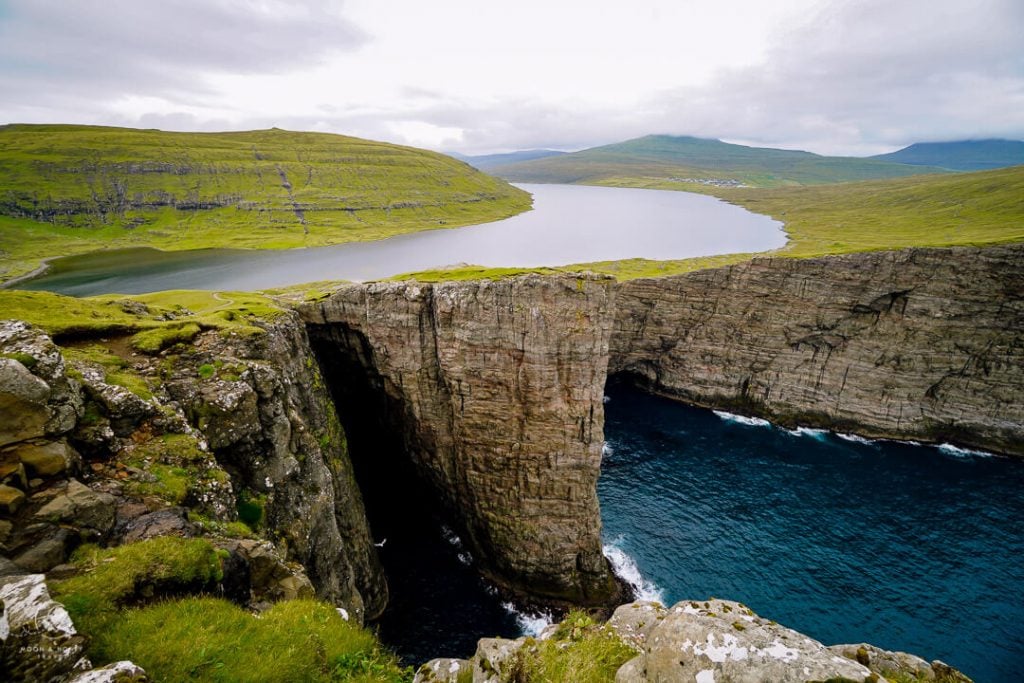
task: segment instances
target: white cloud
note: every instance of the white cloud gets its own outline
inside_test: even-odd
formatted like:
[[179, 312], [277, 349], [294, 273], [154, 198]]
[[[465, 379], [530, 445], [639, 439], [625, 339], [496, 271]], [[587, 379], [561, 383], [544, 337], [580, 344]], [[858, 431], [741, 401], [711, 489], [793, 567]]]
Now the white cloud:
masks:
[[578, 148], [655, 132], [702, 135], [827, 152], [873, 153], [918, 140], [990, 136], [1024, 137], [1024, 4], [1016, 0], [849, 0], [845, 2], [720, 0], [520, 0], [513, 2], [362, 0], [293, 3], [280, 0], [167, 0], [158, 3], [135, 0], [22, 0], [4, 5], [0, 0], [0, 120], [72, 121], [204, 130], [277, 126], [332, 131], [471, 153], [531, 147]]

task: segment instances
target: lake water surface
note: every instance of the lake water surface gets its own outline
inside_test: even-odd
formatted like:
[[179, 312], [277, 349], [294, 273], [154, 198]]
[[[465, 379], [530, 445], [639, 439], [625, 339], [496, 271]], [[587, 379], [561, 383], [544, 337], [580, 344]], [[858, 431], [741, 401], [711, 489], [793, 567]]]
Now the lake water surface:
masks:
[[534, 195], [534, 210], [507, 219], [477, 226], [426, 231], [378, 241], [282, 251], [211, 249], [169, 253], [152, 249], [112, 250], [54, 260], [46, 275], [17, 285], [23, 289], [39, 289], [79, 296], [112, 293], [132, 294], [171, 289], [257, 290], [320, 280], [375, 280], [409, 272], [460, 264], [494, 267], [536, 267], [632, 258], [675, 259], [731, 253], [764, 251], [785, 245], [785, 235], [779, 222], [711, 197], [687, 192], [560, 185], [519, 185]]

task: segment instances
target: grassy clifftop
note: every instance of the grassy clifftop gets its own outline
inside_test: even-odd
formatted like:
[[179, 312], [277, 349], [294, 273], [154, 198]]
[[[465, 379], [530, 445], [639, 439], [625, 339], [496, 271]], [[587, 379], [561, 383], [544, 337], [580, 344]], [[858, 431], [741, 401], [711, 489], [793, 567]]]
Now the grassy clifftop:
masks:
[[619, 143], [592, 148], [569, 154], [489, 167], [490, 172], [515, 181], [558, 183], [601, 184], [643, 187], [652, 182], [661, 182], [678, 189], [736, 184], [758, 187], [771, 187], [842, 182], [942, 172], [946, 169], [896, 163], [880, 160], [849, 157], [828, 157], [802, 151], [752, 147], [699, 138], [652, 135]]
[[376, 239], [407, 232], [493, 221], [522, 211], [530, 207], [530, 195], [461, 162], [437, 153], [332, 134], [290, 132], [277, 129], [234, 133], [183, 133], [87, 126], [18, 124], [0, 127], [0, 280], [30, 271], [42, 258], [110, 247], [153, 246], [167, 250], [209, 247], [287, 248]]

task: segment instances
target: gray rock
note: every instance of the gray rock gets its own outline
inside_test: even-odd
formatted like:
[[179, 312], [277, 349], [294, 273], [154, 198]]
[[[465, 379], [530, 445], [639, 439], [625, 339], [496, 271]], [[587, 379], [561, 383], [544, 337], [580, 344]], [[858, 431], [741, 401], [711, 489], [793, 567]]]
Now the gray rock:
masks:
[[[647, 632], [643, 653], [622, 667], [616, 674], [616, 683], [645, 683], [649, 681], [695, 681], [699, 683], [760, 683], [767, 680], [776, 683], [804, 683], [808, 681], [841, 678], [862, 682], [872, 674], [867, 667], [837, 655], [820, 643], [792, 630], [758, 616], [740, 603], [722, 600], [712, 600], [703, 602], [682, 602], [672, 607], [658, 624]], [[615, 612], [624, 612], [618, 623], [629, 623], [631, 606], [626, 604]]]
[[116, 511], [115, 498], [109, 494], [96, 492], [75, 479], [70, 479], [63, 491], [53, 498], [35, 513], [35, 518], [39, 520], [72, 524], [85, 532], [85, 536], [105, 537], [112, 529], [115, 521]]
[[65, 440], [40, 442], [27, 442], [19, 444], [8, 452], [9, 456], [17, 458], [26, 467], [29, 474], [34, 477], [53, 477], [75, 468], [80, 459], [77, 453], [68, 444]]
[[[82, 415], [82, 400], [81, 389], [77, 382], [67, 376], [64, 360], [59, 350], [44, 332], [23, 321], [0, 321], [0, 354], [9, 354], [30, 359], [30, 372], [49, 386], [49, 394], [46, 399], [47, 419], [42, 432], [51, 437], [62, 435], [73, 428], [77, 419]], [[0, 408], [0, 426], [5, 423]], [[0, 379], [0, 387], [5, 386], [5, 381]], [[0, 435], [0, 445], [5, 442]], [[0, 405], [4, 399], [0, 397]]]
[[413, 683], [457, 683], [459, 673], [469, 669], [472, 665], [470, 661], [462, 659], [439, 658], [428, 661], [418, 668], [413, 679]]
[[829, 650], [846, 658], [867, 666], [871, 671], [884, 677], [891, 677], [895, 675], [921, 682], [950, 683], [968, 683], [970, 679], [957, 670], [937, 660], [930, 663], [914, 655], [897, 651], [888, 651], [866, 643], [830, 646]]
[[135, 425], [143, 419], [156, 414], [158, 410], [154, 404], [140, 397], [125, 387], [106, 383], [105, 374], [101, 369], [82, 365], [81, 370], [85, 389], [89, 396], [101, 406], [105, 414], [116, 424]]
[[253, 539], [245, 539], [237, 541], [226, 541], [219, 544], [238, 561], [235, 565], [225, 568], [225, 585], [242, 584], [231, 588], [240, 600], [258, 606], [264, 606], [277, 601], [313, 597], [315, 593], [313, 585], [301, 565], [284, 561], [272, 543]]
[[261, 427], [257, 405], [257, 395], [253, 388], [246, 382], [239, 381], [231, 382], [217, 380], [202, 388], [201, 394], [203, 402], [200, 412], [200, 426], [207, 437], [210, 447], [214, 449], [226, 448], [258, 432]]
[[502, 683], [507, 680], [512, 671], [516, 655], [526, 642], [524, 638], [513, 640], [502, 638], [483, 638], [478, 641], [477, 649], [471, 661], [473, 666], [473, 683]]
[[173, 507], [141, 515], [125, 523], [121, 543], [130, 543], [160, 536], [167, 536], [190, 537], [196, 535], [197, 529], [187, 518], [187, 509], [179, 507]]
[[71, 679], [68, 683], [146, 683], [151, 680], [142, 668], [129, 661], [120, 661], [105, 666], [81, 673]]
[[42, 574], [31, 574], [0, 586], [0, 602], [3, 606], [3, 613], [0, 617], [0, 634], [2, 661], [1, 670], [5, 671], [10, 681], [43, 681], [58, 680], [87, 665], [87, 660], [83, 661], [85, 639], [76, 630], [65, 608], [50, 597]]
[[44, 573], [65, 562], [72, 548], [77, 540], [77, 536], [68, 529], [48, 524], [49, 533], [39, 536], [28, 548], [17, 555], [14, 559], [14, 563], [24, 571]]
[[7, 358], [0, 358], [0, 445], [43, 436], [51, 415], [47, 402], [50, 396], [50, 388], [47, 383], [35, 376], [18, 361]]
[[26, 497], [24, 493], [20, 490], [11, 486], [5, 485], [0, 485], [0, 514], [13, 515], [19, 510], [25, 501]]

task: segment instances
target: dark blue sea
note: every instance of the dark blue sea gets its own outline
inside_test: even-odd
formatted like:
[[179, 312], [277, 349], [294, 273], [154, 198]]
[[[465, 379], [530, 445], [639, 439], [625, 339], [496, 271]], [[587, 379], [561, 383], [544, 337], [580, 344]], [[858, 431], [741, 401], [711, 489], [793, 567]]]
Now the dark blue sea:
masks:
[[802, 430], [798, 433], [672, 402], [613, 382], [608, 389], [605, 457], [599, 487], [606, 540], [633, 559], [651, 592], [659, 592], [666, 603], [712, 596], [742, 601], [760, 614], [828, 644], [865, 642], [953, 664], [980, 683], [1019, 683], [1024, 674], [1024, 463], [1005, 458], [891, 442], [854, 442], [832, 434]]
[[[864, 642], [944, 661], [961, 669], [979, 683], [1020, 683], [1024, 664], [1024, 463], [1001, 457], [903, 443], [854, 441], [819, 431], [790, 432], [764, 423], [685, 406], [612, 381], [606, 405], [606, 452], [599, 484], [606, 548], [619, 570], [641, 586], [643, 594], [669, 604], [683, 599], [726, 598], [744, 602], [760, 614], [829, 644]], [[410, 524], [407, 519], [382, 551], [392, 587], [392, 605], [380, 626], [382, 637], [412, 665], [434, 656], [470, 656], [479, 637], [536, 632], [545, 622], [514, 613], [466, 564], [470, 559], [449, 533], [446, 542], [434, 523]]]

